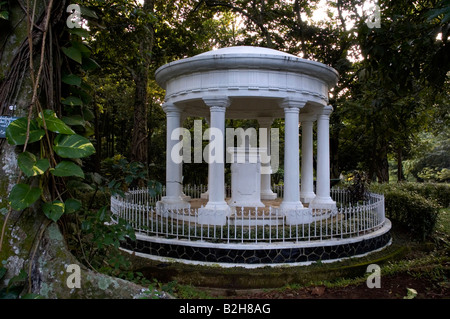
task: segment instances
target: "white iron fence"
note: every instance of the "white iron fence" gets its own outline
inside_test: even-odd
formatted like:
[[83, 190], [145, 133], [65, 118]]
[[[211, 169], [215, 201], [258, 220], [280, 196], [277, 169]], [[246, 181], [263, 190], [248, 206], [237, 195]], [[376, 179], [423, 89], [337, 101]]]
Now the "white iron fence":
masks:
[[[160, 198], [151, 197], [146, 189], [137, 189], [127, 192], [125, 198], [116, 195], [111, 198], [111, 210], [116, 219], [123, 218], [133, 226], [137, 233], [155, 237], [208, 241], [224, 243], [297, 242], [302, 241], [325, 240], [354, 237], [375, 231], [383, 225], [385, 220], [384, 207], [384, 196], [372, 193], [367, 194], [366, 200], [355, 205], [351, 205], [349, 201], [349, 195], [346, 190], [334, 189], [330, 192], [338, 207], [332, 210], [309, 210], [312, 217], [310, 222], [306, 224], [288, 224], [282, 210], [276, 207], [238, 208], [233, 208], [231, 215], [227, 217], [225, 225], [210, 225], [200, 223], [198, 217], [198, 209], [161, 210], [156, 208], [155, 202]], [[193, 198], [198, 198], [206, 189], [202, 187], [184, 186], [184, 194]], [[282, 189], [277, 190], [282, 193]]]

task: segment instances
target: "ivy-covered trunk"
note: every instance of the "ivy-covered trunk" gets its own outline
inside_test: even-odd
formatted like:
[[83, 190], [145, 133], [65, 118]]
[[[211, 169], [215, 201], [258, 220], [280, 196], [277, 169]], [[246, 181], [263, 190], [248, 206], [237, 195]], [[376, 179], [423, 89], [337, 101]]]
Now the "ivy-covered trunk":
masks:
[[[77, 163], [79, 158], [92, 154], [93, 147], [86, 138], [79, 135], [60, 119], [62, 106], [57, 98], [61, 92], [61, 54], [60, 42], [68, 15], [66, 11], [69, 1], [37, 1], [29, 1], [29, 8], [21, 1], [9, 1], [1, 9], [7, 11], [6, 19], [0, 20], [0, 115], [21, 117], [7, 131], [8, 140], [0, 138], [0, 226], [1, 230], [0, 245], [0, 297], [39, 296], [46, 298], [133, 298], [141, 293], [142, 287], [123, 280], [100, 274], [85, 267], [70, 253], [58, 225], [59, 216], [77, 207], [77, 201], [64, 195], [64, 187], [68, 181], [66, 176], [84, 177], [84, 173]], [[73, 44], [68, 50], [64, 59], [77, 59], [76, 51]], [[76, 75], [66, 76], [67, 83], [76, 80]], [[71, 142], [84, 142], [83, 147], [76, 148]], [[82, 107], [73, 96], [74, 106]], [[72, 122], [80, 117], [71, 117]]]

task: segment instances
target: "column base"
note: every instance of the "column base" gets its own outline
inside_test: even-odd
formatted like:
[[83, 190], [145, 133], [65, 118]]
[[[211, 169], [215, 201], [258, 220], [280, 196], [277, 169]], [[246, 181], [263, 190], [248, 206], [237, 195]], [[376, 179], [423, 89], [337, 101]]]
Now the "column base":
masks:
[[228, 202], [228, 205], [232, 207], [265, 207], [265, 205], [260, 201], [240, 201], [238, 200], [236, 201], [231, 198]]
[[290, 225], [309, 224], [313, 222], [314, 220], [312, 212], [312, 209], [308, 208], [301, 208], [297, 209], [282, 209], [282, 213], [286, 218], [286, 224]]
[[260, 196], [261, 199], [264, 200], [273, 200], [277, 198], [277, 194], [270, 190], [265, 190], [267, 191], [261, 191]]
[[223, 202], [208, 202], [206, 206], [198, 209], [198, 223], [202, 224], [222, 226], [226, 224], [226, 219], [231, 213], [231, 209], [224, 200]]
[[282, 202], [280, 205], [280, 209], [285, 210], [299, 210], [304, 208], [304, 207], [300, 201], [291, 202], [283, 201]]
[[329, 197], [320, 197], [316, 195], [316, 197], [310, 202], [309, 207], [310, 208], [314, 209], [318, 209], [333, 210], [337, 208], [336, 202], [331, 199], [333, 198]]
[[192, 200], [191, 196], [185, 195], [187, 194], [182, 193], [181, 197], [183, 201], [188, 202]]
[[311, 203], [313, 201], [316, 196], [314, 192], [306, 192], [304, 193], [300, 192], [300, 199], [302, 203], [307, 204]]
[[190, 209], [190, 203], [184, 200], [182, 196], [163, 196], [160, 201], [158, 201], [156, 205], [158, 209], [167, 210], [169, 210]]

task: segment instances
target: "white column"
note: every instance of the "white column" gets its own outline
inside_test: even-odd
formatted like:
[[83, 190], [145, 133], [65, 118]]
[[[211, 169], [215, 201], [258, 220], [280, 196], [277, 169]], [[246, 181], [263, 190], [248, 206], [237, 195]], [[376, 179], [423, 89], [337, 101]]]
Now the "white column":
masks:
[[209, 147], [213, 146], [215, 150], [215, 156], [209, 157], [209, 182], [208, 192], [209, 194], [208, 202], [204, 208], [199, 209], [199, 223], [215, 225], [224, 225], [226, 222], [226, 218], [229, 214], [231, 210], [225, 200], [225, 177], [224, 173], [225, 163], [225, 111], [229, 104], [228, 98], [224, 97], [214, 97], [212, 98], [203, 98], [204, 102], [210, 109], [210, 127], [214, 139], [210, 140]]
[[189, 207], [189, 204], [183, 200], [182, 187], [182, 161], [172, 158], [171, 154], [174, 147], [179, 141], [179, 139], [172, 140], [171, 135], [174, 130], [180, 127], [181, 123], [181, 109], [172, 104], [164, 104], [163, 108], [166, 114], [167, 123], [166, 144], [166, 195], [160, 200], [166, 209], [180, 209]]
[[284, 107], [285, 119], [285, 141], [284, 152], [284, 197], [282, 202], [280, 208], [284, 210], [295, 210], [302, 209], [303, 205], [300, 201], [299, 164], [299, 111], [306, 103], [302, 101], [297, 101], [287, 100], [282, 103], [282, 107]]
[[302, 130], [301, 174], [301, 185], [300, 198], [301, 202], [305, 204], [309, 204], [315, 197], [313, 179], [314, 174], [313, 169], [313, 123], [315, 120], [316, 116], [313, 114], [304, 113], [306, 114], [300, 114], [300, 118]]
[[[270, 161], [265, 163], [261, 162], [261, 192], [260, 196], [262, 200], [273, 200], [277, 198], [277, 194], [272, 191], [271, 186], [271, 173], [272, 173]], [[270, 131], [271, 125], [274, 119], [270, 117], [268, 118], [258, 118], [258, 123], [259, 121], [260, 128], [267, 128], [266, 141], [266, 156], [264, 157], [270, 158], [271, 151], [270, 146], [271, 148], [271, 136]]]
[[329, 117], [332, 111], [332, 106], [325, 106], [317, 118], [317, 166], [316, 170], [317, 174], [316, 179], [316, 196], [311, 203], [310, 207], [318, 209], [332, 209], [336, 207], [336, 203], [332, 199], [330, 195], [330, 157], [329, 134]]
[[[201, 199], [208, 199], [209, 197], [210, 179], [210, 171], [208, 167], [208, 175], [207, 190], [201, 194]], [[208, 125], [211, 126], [209, 117], [205, 117], [205, 119]], [[209, 162], [209, 158], [207, 157], [205, 157], [205, 159], [208, 163]], [[205, 155], [207, 155], [206, 153]]]

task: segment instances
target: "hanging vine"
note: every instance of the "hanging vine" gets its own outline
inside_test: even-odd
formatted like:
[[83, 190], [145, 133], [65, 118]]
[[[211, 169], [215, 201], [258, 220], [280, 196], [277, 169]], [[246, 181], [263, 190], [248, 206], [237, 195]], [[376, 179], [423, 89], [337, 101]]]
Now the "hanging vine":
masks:
[[[13, 210], [24, 210], [35, 204], [42, 205], [42, 211], [49, 220], [57, 222], [63, 214], [78, 211], [81, 207], [81, 202], [72, 196], [68, 184], [82, 181], [84, 177], [81, 159], [92, 155], [96, 150], [89, 140], [84, 126], [89, 124], [83, 116], [86, 105], [89, 101], [89, 94], [83, 87], [82, 75], [97, 66], [90, 56], [90, 49], [82, 42], [82, 36], [86, 34], [86, 30], [69, 30], [64, 24], [64, 14], [68, 1], [49, 1], [40, 17], [36, 19], [36, 0], [32, 3], [28, 0], [23, 10], [25, 11], [27, 23], [27, 37], [20, 47], [5, 78], [0, 84], [0, 114], [11, 113], [7, 105], [13, 105], [20, 90], [21, 80], [27, 71], [31, 80], [32, 94], [26, 110], [27, 117], [21, 117], [11, 123], [6, 130], [6, 139], [9, 144], [21, 147], [17, 162], [20, 169], [18, 178], [9, 195], [9, 211], [5, 218], [0, 238], [0, 251], [8, 218]], [[63, 84], [68, 95], [61, 99], [61, 92]], [[68, 39], [61, 48], [58, 39]], [[37, 59], [38, 64], [37, 71], [34, 65]], [[60, 32], [66, 33], [66, 37], [59, 35]]]

